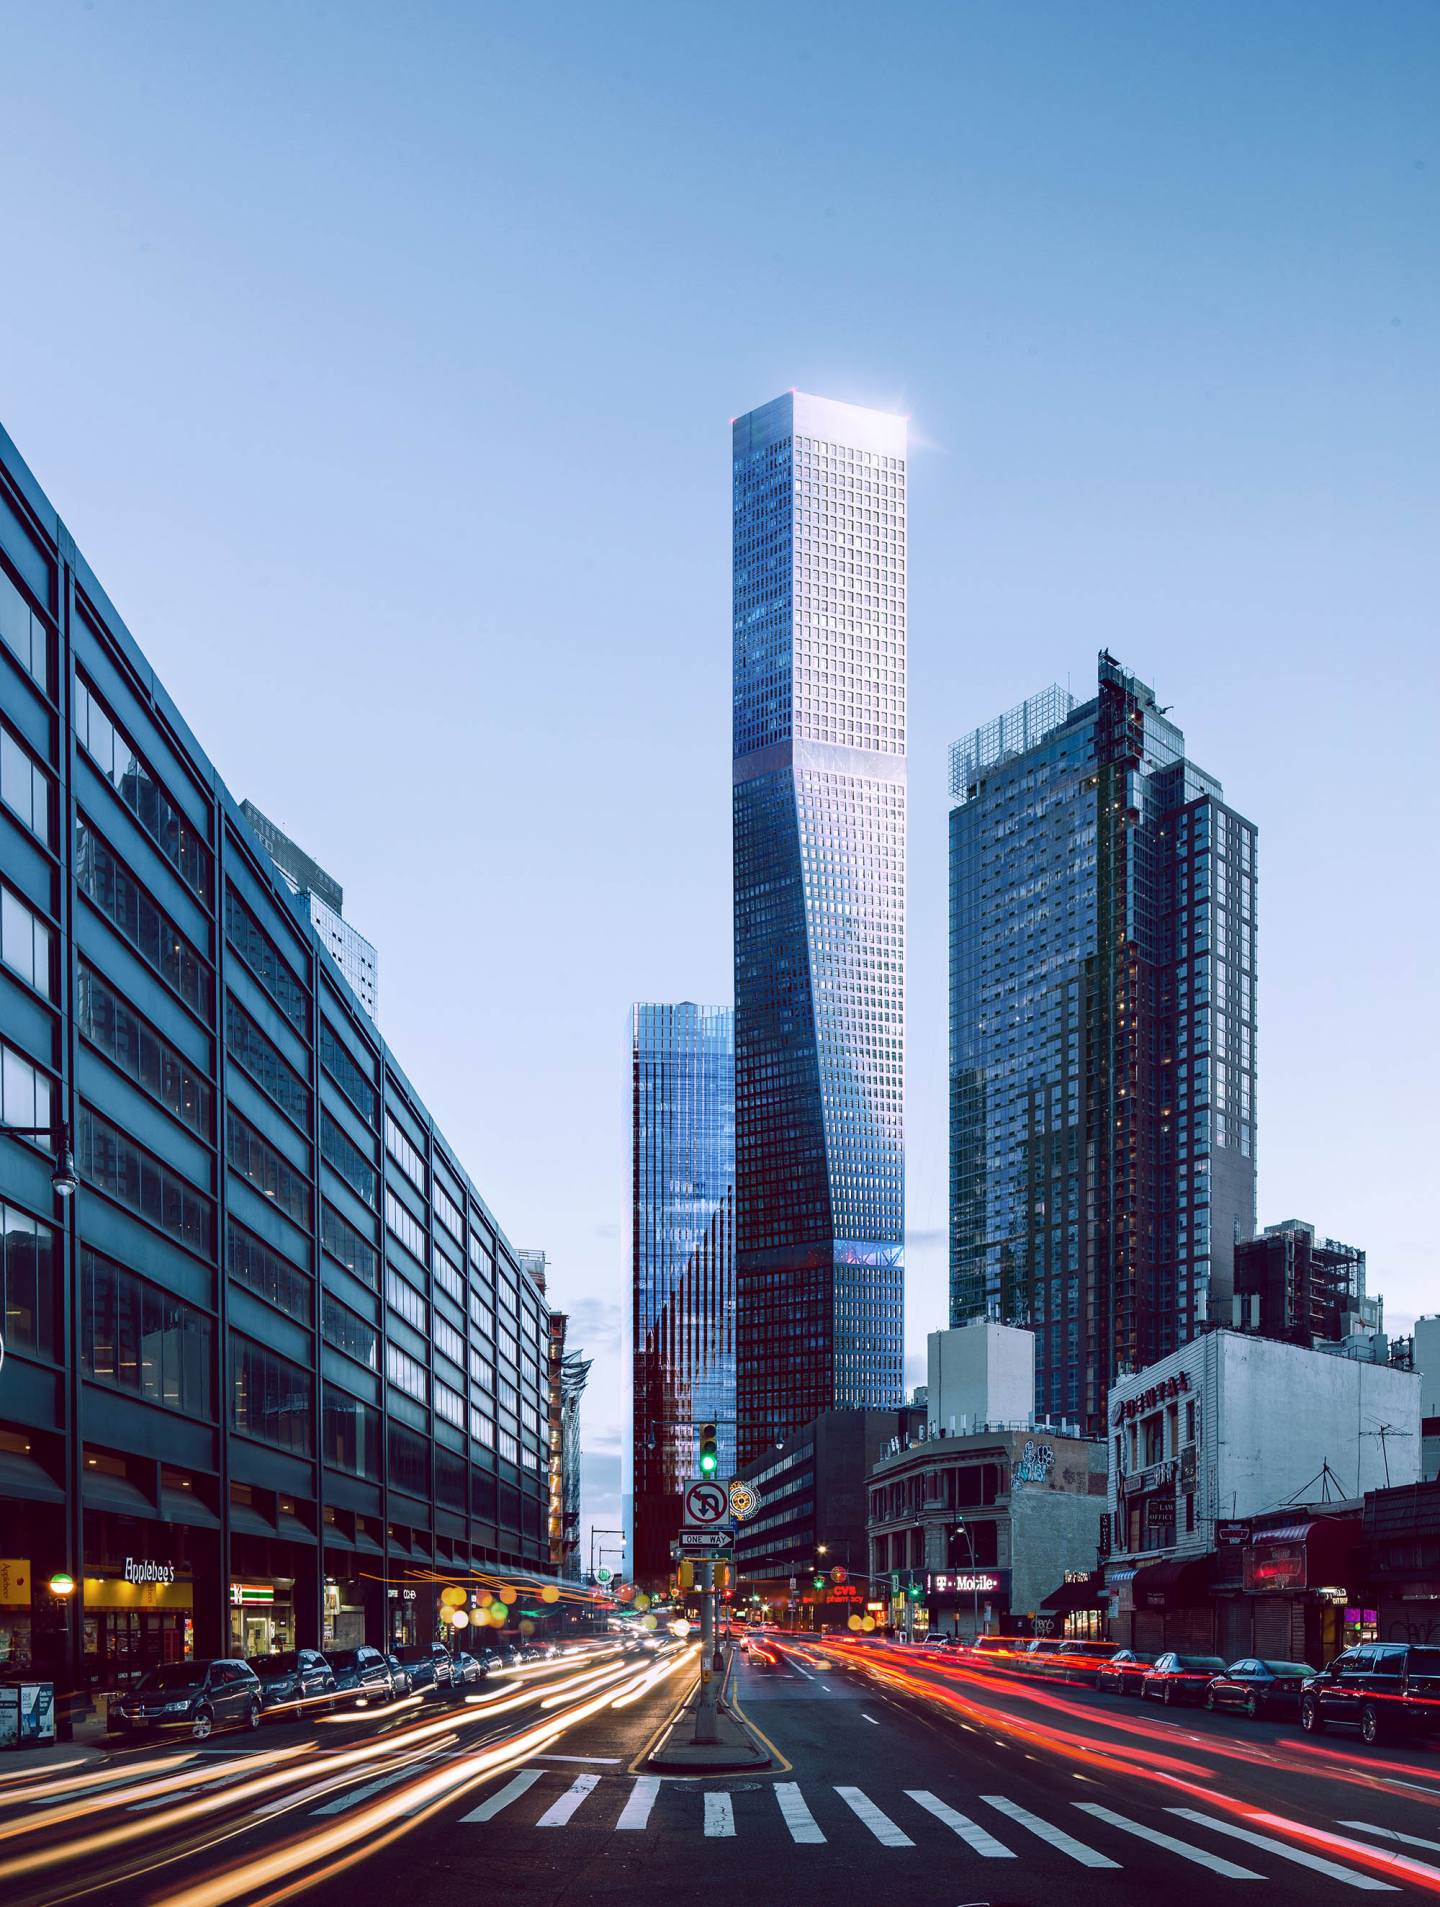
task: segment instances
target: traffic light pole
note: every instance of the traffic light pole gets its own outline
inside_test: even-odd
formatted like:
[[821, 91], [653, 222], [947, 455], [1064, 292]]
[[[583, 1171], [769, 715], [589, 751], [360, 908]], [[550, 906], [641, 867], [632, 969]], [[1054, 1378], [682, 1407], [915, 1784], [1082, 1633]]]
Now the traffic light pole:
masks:
[[697, 1745], [716, 1744], [720, 1738], [717, 1725], [717, 1707], [718, 1685], [716, 1674], [716, 1597], [715, 1582], [716, 1566], [712, 1560], [702, 1562], [701, 1615], [701, 1672], [693, 1741]]

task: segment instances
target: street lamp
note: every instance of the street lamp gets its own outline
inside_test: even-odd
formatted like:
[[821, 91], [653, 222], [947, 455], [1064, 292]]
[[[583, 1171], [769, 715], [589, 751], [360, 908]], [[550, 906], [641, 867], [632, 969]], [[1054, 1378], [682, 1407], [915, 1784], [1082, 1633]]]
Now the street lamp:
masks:
[[74, 1195], [79, 1183], [75, 1160], [71, 1147], [68, 1124], [62, 1122], [44, 1127], [23, 1127], [11, 1125], [0, 1125], [0, 1133], [10, 1137], [43, 1138], [49, 1141], [57, 1159], [51, 1177], [52, 1188], [61, 1199], [68, 1199]]
[[955, 1534], [965, 1536], [969, 1550], [972, 1581], [973, 1615], [972, 1642], [979, 1634], [978, 1583], [973, 1536], [963, 1518], [956, 1521]]

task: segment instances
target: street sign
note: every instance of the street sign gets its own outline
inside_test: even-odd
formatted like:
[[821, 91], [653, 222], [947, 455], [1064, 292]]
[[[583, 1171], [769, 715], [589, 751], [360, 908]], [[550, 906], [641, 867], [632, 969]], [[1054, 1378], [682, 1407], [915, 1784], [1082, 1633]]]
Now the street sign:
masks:
[[760, 1504], [760, 1494], [751, 1485], [739, 1479], [733, 1479], [729, 1485], [730, 1506], [733, 1513], [741, 1521], [747, 1520], [756, 1513]]
[[845, 1567], [840, 1564], [832, 1567], [829, 1573], [831, 1582], [838, 1585], [846, 1582], [848, 1573]]
[[684, 1529], [679, 1534], [674, 1547], [674, 1554], [685, 1554], [728, 1555], [732, 1539], [729, 1529]]
[[726, 1520], [729, 1510], [729, 1493], [724, 1485], [711, 1481], [702, 1480], [689, 1483], [685, 1491], [683, 1501], [684, 1522], [698, 1528], [714, 1527]]
[[602, 1586], [608, 1585], [613, 1580], [613, 1571], [607, 1566], [602, 1565], [596, 1569], [595, 1574], [596, 1582]]

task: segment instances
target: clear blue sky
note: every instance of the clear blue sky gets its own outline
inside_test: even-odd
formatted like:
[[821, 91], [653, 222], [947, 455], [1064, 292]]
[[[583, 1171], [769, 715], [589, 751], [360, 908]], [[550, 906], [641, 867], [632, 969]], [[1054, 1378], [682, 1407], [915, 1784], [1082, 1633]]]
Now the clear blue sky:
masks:
[[1103, 643], [1150, 680], [1261, 836], [1261, 1220], [1298, 1215], [1363, 1246], [1397, 1320], [1437, 1304], [1436, 1133], [1437, 284], [1440, 14], [1433, 4], [828, 4], [467, 6], [0, 0], [1, 414], [221, 770], [343, 878], [347, 913], [380, 945], [382, 1024], [517, 1243], [545, 1246], [597, 1361], [589, 1410], [591, 1514], [615, 1521], [626, 1010], [632, 997], [729, 999], [729, 418], [791, 386], [911, 413], [910, 1346], [944, 1318], [946, 744], [1055, 678], [1084, 689]]

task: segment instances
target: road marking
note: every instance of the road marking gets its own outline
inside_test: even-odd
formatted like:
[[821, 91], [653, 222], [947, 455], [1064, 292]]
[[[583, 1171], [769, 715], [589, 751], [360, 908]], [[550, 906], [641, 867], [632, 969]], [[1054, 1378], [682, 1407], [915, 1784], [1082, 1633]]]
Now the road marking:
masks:
[[791, 1668], [807, 1679], [817, 1679], [812, 1672], [804, 1668], [793, 1658], [787, 1658], [790, 1664]]
[[820, 1687], [826, 1692], [833, 1692], [828, 1684], [821, 1682]]
[[328, 1778], [298, 1792], [284, 1793], [252, 1810], [255, 1817], [259, 1818], [282, 1812], [301, 1803], [333, 1792], [336, 1787], [345, 1785], [346, 1777], [342, 1774], [333, 1774]]
[[976, 1822], [942, 1802], [932, 1793], [925, 1791], [906, 1791], [910, 1798], [961, 1837], [978, 1853], [989, 1858], [1016, 1858], [1012, 1852]]
[[979, 1797], [1041, 1839], [1081, 1864], [1091, 1868], [1119, 1869], [1121, 1864], [1101, 1854], [1002, 1796], [986, 1795]]
[[403, 1779], [408, 1775], [420, 1772], [413, 1764], [408, 1763], [359, 1788], [342, 1795], [312, 1810], [312, 1817], [338, 1814]]
[[213, 1793], [237, 1782], [248, 1779], [252, 1771], [248, 1766], [227, 1774], [183, 1788], [171, 1790], [161, 1795], [126, 1805], [124, 1812], [141, 1812], [156, 1809], [182, 1799], [191, 1799], [198, 1795]]
[[731, 1797], [728, 1793], [711, 1791], [704, 1794], [704, 1833], [707, 1838], [734, 1838], [736, 1831]]
[[1099, 1804], [1091, 1803], [1073, 1803], [1077, 1808], [1096, 1818], [1152, 1844], [1208, 1868], [1222, 1877], [1237, 1880], [1259, 1880], [1265, 1878], [1258, 1873], [1205, 1850], [1132, 1820]]
[[538, 1769], [526, 1769], [517, 1774], [503, 1787], [470, 1812], [460, 1818], [462, 1823], [488, 1821], [528, 1790], [540, 1778], [543, 1771]]
[[621, 1758], [596, 1756], [552, 1754], [541, 1754], [534, 1757], [534, 1760], [567, 1763], [601, 1765], [619, 1765]]
[[774, 1790], [782, 1815], [794, 1841], [801, 1844], [816, 1844], [825, 1842], [826, 1838], [804, 1801], [797, 1783], [776, 1783]]
[[1411, 1846], [1440, 1851], [1440, 1842], [1408, 1834], [1395, 1830], [1359, 1821], [1340, 1821], [1340, 1826], [1364, 1832]]
[[541, 1816], [536, 1825], [542, 1828], [554, 1828], [566, 1825], [589, 1793], [599, 1784], [600, 1776], [590, 1774], [582, 1774], [576, 1777], [570, 1788]]
[[652, 1776], [635, 1777], [632, 1790], [615, 1825], [617, 1830], [639, 1831], [646, 1828], [660, 1785], [659, 1779]]
[[846, 1786], [836, 1786], [835, 1791], [870, 1830], [881, 1844], [890, 1847], [913, 1847], [915, 1843], [858, 1788]]
[[880, 1726], [879, 1722], [874, 1718], [863, 1712], [861, 1717], [872, 1725]]
[[1166, 1811], [1197, 1824], [1264, 1848], [1300, 1865], [1305, 1866], [1360, 1889], [1375, 1891], [1396, 1891], [1392, 1884], [1361, 1873], [1300, 1849], [1289, 1843], [1189, 1809], [1171, 1807]]

